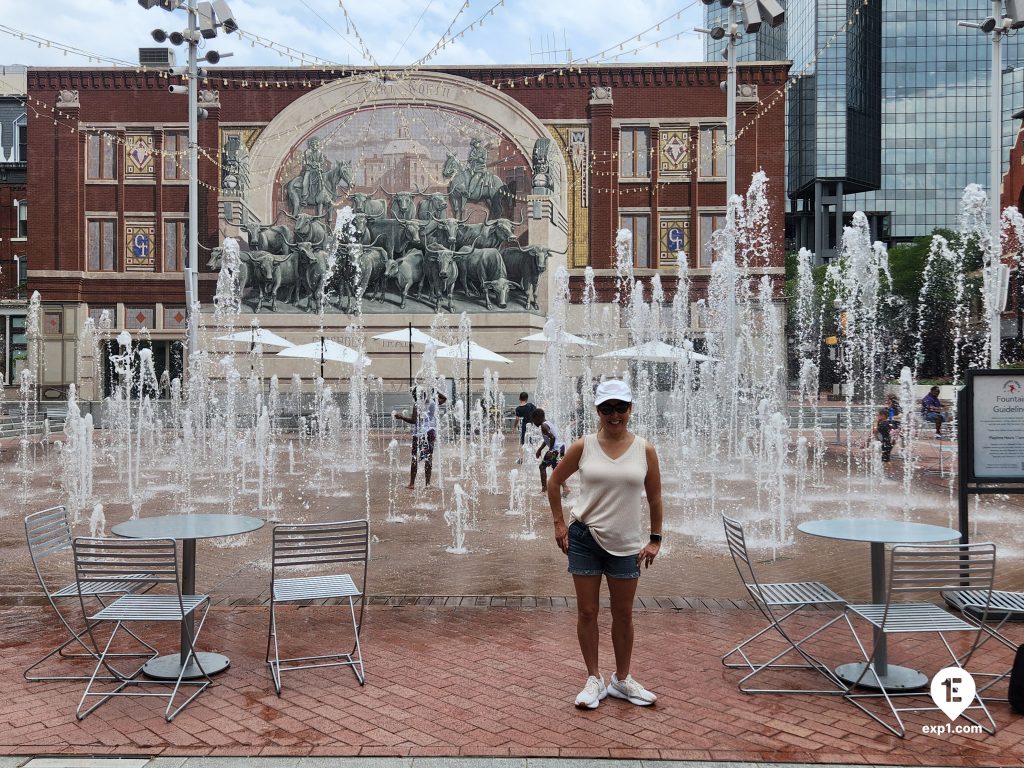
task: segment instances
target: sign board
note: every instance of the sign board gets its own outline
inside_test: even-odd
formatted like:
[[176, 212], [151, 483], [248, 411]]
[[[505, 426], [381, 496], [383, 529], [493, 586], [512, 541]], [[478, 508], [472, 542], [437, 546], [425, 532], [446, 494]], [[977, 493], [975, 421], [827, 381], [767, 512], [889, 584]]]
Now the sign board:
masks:
[[1024, 483], [1024, 370], [1015, 369], [969, 370], [967, 378], [967, 428], [970, 447], [969, 481], [984, 483]]

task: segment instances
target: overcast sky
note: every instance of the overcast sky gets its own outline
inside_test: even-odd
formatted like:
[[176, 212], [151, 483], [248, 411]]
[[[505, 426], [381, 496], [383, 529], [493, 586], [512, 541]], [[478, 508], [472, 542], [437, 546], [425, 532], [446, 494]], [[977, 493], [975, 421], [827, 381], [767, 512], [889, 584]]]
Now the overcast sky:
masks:
[[[486, 20], [430, 58], [430, 64], [519, 64], [565, 62], [566, 52], [531, 57], [532, 51], [570, 48], [574, 59], [589, 58], [615, 45], [601, 60], [612, 63], [614, 53], [620, 53], [619, 62], [698, 61], [702, 58], [701, 40], [691, 29], [701, 23], [701, 5], [695, 0], [506, 0]], [[158, 26], [170, 31], [184, 27], [186, 16], [181, 10], [171, 14], [157, 8], [146, 11], [134, 0], [0, 0], [0, 25], [125, 61], [137, 61], [137, 48], [155, 45], [148, 33]], [[362, 45], [337, 0], [227, 0], [242, 30], [331, 62], [356, 65], [370, 63], [362, 53]], [[372, 58], [381, 65], [410, 64], [426, 54], [447, 30], [466, 0], [345, 0], [345, 5]], [[0, 64], [23, 64], [41, 66], [90, 66], [88, 59], [26, 41], [0, 31]], [[233, 66], [257, 65], [286, 66], [299, 64], [258, 44], [223, 34], [206, 47], [235, 53], [222, 64]], [[451, 30], [455, 35], [485, 14], [498, 0], [470, 0]], [[637, 39], [636, 34], [668, 17], [672, 19]], [[184, 51], [177, 58], [183, 63]]]

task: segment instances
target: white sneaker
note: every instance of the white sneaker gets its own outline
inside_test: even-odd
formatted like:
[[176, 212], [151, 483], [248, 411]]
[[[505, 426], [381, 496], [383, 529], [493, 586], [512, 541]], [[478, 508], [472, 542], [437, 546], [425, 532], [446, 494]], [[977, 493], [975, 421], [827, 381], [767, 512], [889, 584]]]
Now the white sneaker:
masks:
[[589, 676], [583, 689], [576, 698], [575, 703], [576, 707], [581, 708], [593, 709], [598, 707], [600, 701], [606, 697], [609, 691], [602, 677], [591, 676]]
[[627, 700], [631, 703], [640, 706], [650, 706], [656, 702], [657, 697], [654, 693], [647, 690], [629, 674], [623, 682], [618, 680], [614, 672], [607, 692], [614, 697]]
[[940, 433], [935, 433], [934, 436], [935, 439], [943, 439], [943, 435]]

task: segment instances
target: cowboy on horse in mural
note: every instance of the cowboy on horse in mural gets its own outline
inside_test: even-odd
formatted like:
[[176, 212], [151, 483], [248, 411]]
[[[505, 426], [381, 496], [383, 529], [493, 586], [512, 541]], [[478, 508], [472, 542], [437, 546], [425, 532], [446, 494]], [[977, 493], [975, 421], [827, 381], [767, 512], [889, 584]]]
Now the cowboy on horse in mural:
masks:
[[442, 176], [449, 180], [448, 191], [452, 214], [457, 218], [462, 218], [465, 205], [469, 202], [480, 202], [487, 206], [489, 219], [506, 216], [514, 201], [514, 190], [505, 182], [487, 169], [487, 154], [480, 138], [473, 138], [470, 142], [470, 147], [465, 168], [453, 153], [449, 152], [442, 170]]
[[301, 195], [303, 200], [313, 200], [319, 198], [322, 190], [326, 187], [325, 171], [328, 161], [320, 147], [320, 139], [314, 136], [310, 139], [302, 157], [302, 178]]

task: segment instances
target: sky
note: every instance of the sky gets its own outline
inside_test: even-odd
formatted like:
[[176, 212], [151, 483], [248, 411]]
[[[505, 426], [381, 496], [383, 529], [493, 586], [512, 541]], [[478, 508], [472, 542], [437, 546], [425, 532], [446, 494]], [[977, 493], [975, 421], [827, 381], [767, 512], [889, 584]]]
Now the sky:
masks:
[[[243, 33], [260, 36], [258, 40], [222, 33], [204, 47], [235, 54], [221, 63], [227, 66], [294, 66], [302, 63], [296, 51], [339, 65], [408, 65], [422, 59], [450, 28], [455, 39], [429, 59], [428, 64], [559, 64], [568, 60], [567, 48], [578, 64], [589, 58], [604, 63], [701, 61], [701, 37], [691, 30], [702, 22], [702, 7], [697, 0], [377, 0], [249, 0], [227, 0]], [[149, 32], [155, 28], [183, 29], [187, 23], [184, 11], [144, 10], [136, 0], [0, 0], [0, 64], [23, 64], [31, 66], [96, 66], [88, 58], [20, 39], [18, 33], [26, 33], [107, 57], [135, 63], [138, 48], [155, 46]], [[292, 48], [292, 60], [277, 52], [285, 46]], [[185, 63], [185, 50], [178, 52], [178, 63]]]

